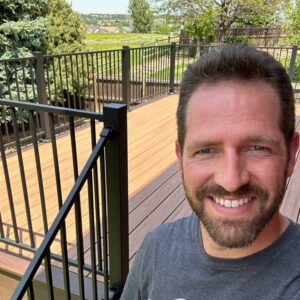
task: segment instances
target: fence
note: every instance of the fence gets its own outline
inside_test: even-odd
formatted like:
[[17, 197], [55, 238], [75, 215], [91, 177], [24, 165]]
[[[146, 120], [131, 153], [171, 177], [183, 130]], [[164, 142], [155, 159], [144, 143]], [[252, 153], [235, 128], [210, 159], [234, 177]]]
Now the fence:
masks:
[[[47, 290], [49, 299], [70, 299], [70, 295], [78, 295], [81, 299], [90, 298], [96, 299], [101, 296], [108, 300], [110, 288], [116, 289], [124, 284], [128, 269], [128, 193], [127, 136], [126, 106], [115, 104], [105, 107], [103, 113], [97, 113], [18, 101], [0, 100], [0, 106], [10, 111], [16, 145], [16, 156], [10, 157], [5, 152], [1, 134], [0, 137], [0, 151], [1, 155], [0, 176], [1, 203], [0, 220], [0, 244], [2, 249], [29, 258], [34, 257], [12, 298], [20, 300], [28, 289], [30, 299], [43, 299]], [[17, 123], [18, 115], [27, 113], [35, 157], [34, 161], [28, 160], [26, 148], [21, 147], [20, 134]], [[49, 122], [51, 143], [39, 143], [37, 132], [37, 115], [45, 114]], [[55, 133], [55, 119], [58, 115], [68, 119], [68, 139], [57, 139]], [[76, 118], [85, 119], [85, 131], [75, 127]], [[35, 164], [35, 172], [28, 173], [27, 165]], [[83, 132], [89, 132], [88, 136], [83, 136]], [[83, 147], [76, 149], [79, 142]], [[99, 142], [96, 138], [101, 131]], [[104, 282], [104, 287], [99, 281]]]
[[[141, 103], [158, 95], [168, 92], [169, 86], [170, 71], [169, 66], [171, 49], [169, 45], [149, 47], [131, 49], [125, 46], [120, 50], [89, 52], [55, 55], [44, 55], [35, 52], [33, 57], [0, 61], [0, 98], [31, 102], [79, 109], [97, 112], [101, 112], [105, 103], [125, 103], [128, 107]], [[1, 131], [5, 138], [5, 144], [9, 145], [15, 141], [11, 133], [11, 123], [1, 124]], [[28, 137], [28, 123], [27, 116], [20, 114], [17, 121], [23, 138]], [[46, 122], [42, 119], [38, 130], [41, 136], [48, 138], [50, 133]], [[56, 121], [56, 128], [64, 128], [67, 119], [62, 118]], [[9, 112], [2, 111], [0, 122], [11, 119]]]
[[[169, 45], [135, 48], [124, 46], [122, 50], [117, 50], [44, 56], [40, 53], [34, 53], [34, 57], [0, 61], [0, 72], [4, 75], [0, 79], [1, 90], [3, 98], [73, 108], [101, 113], [104, 103], [121, 103], [126, 104], [128, 108], [141, 103], [156, 96], [176, 91], [186, 67], [216, 45], [177, 44], [173, 43]], [[298, 87], [300, 79], [299, 58], [299, 52], [297, 47], [257, 47], [272, 54], [281, 62], [288, 71], [293, 82], [297, 99], [299, 94]], [[10, 122], [4, 123], [4, 120], [11, 120], [10, 112], [2, 109], [0, 117], [1, 129], [6, 147], [14, 146], [14, 138], [12, 134], [12, 127]], [[28, 128], [28, 119], [26, 114], [20, 114], [17, 121], [22, 137], [25, 141], [31, 137]], [[42, 114], [37, 129], [39, 136], [47, 139], [51, 134]], [[56, 131], [63, 131], [67, 125], [67, 120], [63, 116], [56, 120]]]
[[[242, 27], [233, 27], [228, 29], [224, 38], [224, 40], [237, 40], [242, 37], [244, 40], [248, 40], [251, 44], [258, 46], [275, 46], [280, 44], [280, 42], [291, 36], [290, 32], [281, 27], [272, 27], [268, 26], [264, 27], [262, 26], [258, 27], [252, 26], [244, 26]], [[220, 30], [216, 30], [215, 34], [217, 37], [221, 36]], [[216, 41], [219, 42], [224, 42], [222, 41]]]
[[[300, 95], [300, 55], [299, 51], [298, 46], [288, 47], [270, 47], [258, 46], [256, 48], [269, 53], [279, 61], [286, 69], [291, 79], [295, 94], [296, 100], [299, 101]], [[175, 54], [176, 56], [174, 66], [174, 76], [175, 90], [178, 88], [184, 71], [188, 65], [194, 62], [211, 49], [219, 45], [208, 45], [186, 44], [180, 44], [182, 45], [177, 45]], [[171, 59], [172, 62], [172, 56]]]

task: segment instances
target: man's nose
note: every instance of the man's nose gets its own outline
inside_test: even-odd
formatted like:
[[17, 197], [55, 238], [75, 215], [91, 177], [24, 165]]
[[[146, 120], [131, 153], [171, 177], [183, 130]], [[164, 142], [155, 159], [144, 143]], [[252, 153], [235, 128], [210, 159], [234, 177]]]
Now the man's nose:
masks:
[[236, 152], [229, 153], [223, 154], [216, 166], [215, 177], [214, 175], [215, 183], [222, 187], [229, 192], [233, 192], [237, 190], [249, 182], [249, 173], [246, 167], [242, 157]]

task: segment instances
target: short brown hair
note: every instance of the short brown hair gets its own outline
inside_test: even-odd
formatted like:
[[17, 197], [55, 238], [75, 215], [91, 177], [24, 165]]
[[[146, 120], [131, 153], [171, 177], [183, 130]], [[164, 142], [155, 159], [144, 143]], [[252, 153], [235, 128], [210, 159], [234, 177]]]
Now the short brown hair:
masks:
[[295, 103], [293, 89], [288, 75], [284, 67], [272, 56], [266, 52], [260, 51], [251, 46], [243, 44], [231, 44], [217, 47], [209, 51], [193, 64], [187, 67], [180, 85], [180, 91], [179, 102], [177, 110], [177, 119], [178, 141], [181, 148], [183, 150], [186, 131], [186, 111], [189, 100], [198, 87], [204, 84], [213, 84], [225, 80], [261, 80], [271, 85], [279, 97], [281, 110], [280, 127], [284, 135], [287, 148], [289, 146], [295, 132]]

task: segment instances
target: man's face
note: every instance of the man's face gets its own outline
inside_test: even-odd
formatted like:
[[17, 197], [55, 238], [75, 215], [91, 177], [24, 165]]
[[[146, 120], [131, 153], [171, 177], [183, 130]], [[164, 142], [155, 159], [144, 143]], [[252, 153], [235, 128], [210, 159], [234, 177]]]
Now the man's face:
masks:
[[291, 175], [295, 161], [295, 155], [298, 145], [298, 136], [294, 137], [290, 150], [286, 146], [284, 137], [279, 127], [280, 113], [279, 99], [274, 90], [270, 85], [260, 81], [243, 82], [239, 81], [221, 81], [216, 84], [199, 87], [193, 94], [189, 102], [186, 113], [186, 133], [183, 150], [177, 143], [176, 150], [188, 200], [204, 226], [211, 239], [219, 246], [229, 248], [238, 248], [248, 246], [254, 241], [265, 226], [278, 212], [284, 193], [286, 178]]

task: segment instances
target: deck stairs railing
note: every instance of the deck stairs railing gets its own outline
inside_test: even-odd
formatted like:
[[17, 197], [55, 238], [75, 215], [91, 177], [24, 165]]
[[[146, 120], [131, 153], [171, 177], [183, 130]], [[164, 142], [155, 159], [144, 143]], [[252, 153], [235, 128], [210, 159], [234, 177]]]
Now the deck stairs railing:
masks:
[[[68, 299], [75, 297], [79, 299], [114, 299], [124, 284], [128, 270], [128, 202], [127, 127], [126, 105], [112, 104], [105, 106], [102, 113], [89, 112], [66, 108], [8, 100], [0, 100], [0, 108], [8, 111], [11, 116], [16, 144], [16, 153], [13, 157], [4, 146], [0, 135], [1, 164], [0, 173], [5, 182], [1, 181], [2, 205], [0, 216], [0, 245], [10, 247], [6, 251], [20, 253], [27, 259], [31, 259], [29, 266], [16, 289], [11, 299], [23, 299], [25, 294], [31, 299], [41, 299], [48, 295], [48, 299]], [[18, 115], [27, 113], [32, 137], [32, 148], [34, 149], [36, 170], [35, 174], [26, 174], [26, 148], [21, 145], [18, 119]], [[59, 116], [67, 117], [70, 140], [70, 151], [67, 156], [63, 156], [63, 148], [67, 145], [60, 145], [60, 138], [55, 135], [54, 119]], [[77, 117], [86, 122], [81, 126], [90, 128], [90, 150], [83, 159], [80, 154], [82, 149], [76, 149], [76, 143], [83, 131], [73, 125]], [[39, 114], [45, 114], [49, 122], [51, 136], [48, 143], [40, 143], [36, 133], [37, 122]], [[73, 170], [69, 170], [71, 182], [69, 189], [65, 188], [61, 178], [64, 160], [72, 159]], [[49, 168], [53, 168], [51, 175], [42, 173], [41, 165], [48, 163], [43, 156], [44, 146], [52, 147], [52, 156]], [[49, 180], [55, 180], [57, 203], [49, 203], [46, 186]], [[32, 189], [35, 185], [38, 195], [33, 196]], [[12, 175], [17, 166], [19, 169], [18, 176]], [[97, 131], [101, 132], [97, 141]], [[18, 160], [13, 164], [12, 159]]]

